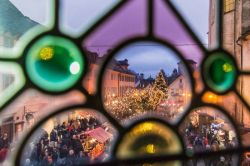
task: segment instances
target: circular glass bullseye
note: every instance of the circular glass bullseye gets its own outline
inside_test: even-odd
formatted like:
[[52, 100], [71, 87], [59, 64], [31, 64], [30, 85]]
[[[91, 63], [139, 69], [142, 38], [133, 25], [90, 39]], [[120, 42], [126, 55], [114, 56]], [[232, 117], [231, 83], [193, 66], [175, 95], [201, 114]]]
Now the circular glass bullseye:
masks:
[[[140, 157], [145, 156], [175, 154], [180, 154], [182, 151], [182, 146], [180, 141], [178, 137], [173, 130], [169, 128], [162, 124], [158, 122], [152, 121], [147, 121], [138, 124], [132, 128], [129, 132], [125, 134], [120, 143], [117, 150], [116, 155], [119, 158], [124, 159]], [[170, 161], [172, 162], [156, 163], [150, 163], [150, 165], [158, 166], [159, 165], [170, 166], [170, 165], [174, 166], [178, 166], [181, 165], [180, 161]]]
[[213, 90], [216, 92], [221, 93], [223, 93], [227, 91], [234, 85], [236, 78], [237, 73], [236, 68], [234, 62], [229, 55], [226, 54], [228, 53], [221, 52], [217, 52], [212, 54], [205, 60], [204, 67], [203, 71], [204, 71], [203, 76], [207, 85]]
[[33, 83], [44, 90], [54, 92], [58, 92], [66, 90], [73, 86], [80, 78], [83, 72], [85, 64], [80, 51], [74, 43], [67, 39], [61, 37], [49, 36], [45, 36], [37, 41], [29, 50], [27, 54], [26, 61], [26, 69], [29, 76]]

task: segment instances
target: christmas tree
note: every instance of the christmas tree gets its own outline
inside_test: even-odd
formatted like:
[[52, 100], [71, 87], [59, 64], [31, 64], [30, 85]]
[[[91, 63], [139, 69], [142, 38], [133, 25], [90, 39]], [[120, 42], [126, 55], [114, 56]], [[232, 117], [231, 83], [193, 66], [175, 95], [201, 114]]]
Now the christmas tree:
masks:
[[129, 119], [136, 116], [141, 115], [150, 111], [156, 111], [160, 103], [167, 99], [167, 82], [165, 79], [164, 74], [162, 69], [157, 76], [155, 81], [154, 84], [144, 88], [145, 89], [128, 89], [124, 96], [116, 97], [107, 104], [106, 103], [107, 108], [113, 116], [119, 120]]
[[154, 90], [160, 90], [162, 92], [167, 95], [167, 86], [168, 88], [167, 84], [167, 80], [165, 78], [165, 72], [162, 70], [160, 70], [160, 71], [156, 77], [153, 87]]

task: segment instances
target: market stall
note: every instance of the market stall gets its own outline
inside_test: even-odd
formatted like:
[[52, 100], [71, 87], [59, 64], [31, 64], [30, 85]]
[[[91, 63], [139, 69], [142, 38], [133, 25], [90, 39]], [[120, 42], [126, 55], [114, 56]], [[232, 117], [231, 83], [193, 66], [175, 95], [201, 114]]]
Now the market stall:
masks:
[[84, 143], [83, 146], [85, 150], [85, 151], [91, 159], [95, 159], [103, 155], [106, 149], [106, 146], [105, 146], [112, 138], [112, 134], [106, 131], [101, 127], [99, 127], [92, 130], [87, 131], [81, 134], [81, 137], [85, 137], [86, 138]]

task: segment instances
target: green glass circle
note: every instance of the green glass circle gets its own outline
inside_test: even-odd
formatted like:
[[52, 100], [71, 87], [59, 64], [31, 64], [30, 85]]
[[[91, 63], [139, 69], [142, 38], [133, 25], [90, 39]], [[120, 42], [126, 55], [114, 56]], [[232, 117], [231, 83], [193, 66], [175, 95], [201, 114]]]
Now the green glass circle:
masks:
[[236, 78], [236, 67], [231, 57], [225, 53], [223, 52], [217, 52], [212, 54], [206, 59], [204, 67], [204, 76], [206, 83], [210, 88], [216, 92], [221, 93], [223, 93], [227, 91], [234, 85]]
[[51, 36], [44, 36], [33, 44], [27, 53], [26, 60], [26, 68], [28, 75], [32, 82], [42, 89], [53, 92], [58, 92], [66, 90], [73, 86], [80, 78], [84, 69], [84, 61], [82, 57], [81, 52], [75, 44], [69, 40], [61, 37]]

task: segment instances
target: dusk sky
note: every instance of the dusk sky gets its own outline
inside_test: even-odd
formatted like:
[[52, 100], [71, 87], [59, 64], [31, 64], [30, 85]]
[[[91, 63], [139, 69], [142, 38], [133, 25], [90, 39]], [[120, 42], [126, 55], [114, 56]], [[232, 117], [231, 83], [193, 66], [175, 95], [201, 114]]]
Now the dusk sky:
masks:
[[151, 42], [138, 42], [138, 43], [130, 45], [119, 52], [116, 58], [118, 60], [122, 60], [126, 58], [128, 59], [129, 63], [129, 67], [130, 69], [135, 71], [138, 73], [144, 73], [144, 74], [146, 78], [150, 76], [155, 77], [156, 75], [160, 70], [160, 69], [164, 69], [167, 75], [171, 74], [174, 68], [177, 68], [177, 64], [180, 60], [170, 49], [166, 49], [164, 46]]
[[[106, 25], [97, 33], [87, 41], [86, 45], [93, 51], [103, 54], [115, 44], [120, 42], [120, 38], [129, 37], [129, 31], [135, 33], [138, 28], [138, 34], [142, 34], [145, 31], [140, 24], [144, 25], [142, 21], [146, 14], [143, 6], [144, 0], [130, 1], [132, 7], [126, 9], [124, 13], [118, 14], [120, 15], [117, 19]], [[116, 4], [120, 0], [105, 0], [105, 4], [102, 0], [80, 0], [76, 1], [68, 0], [63, 0], [63, 6], [61, 22], [63, 29], [75, 35], [78, 33], [86, 31], [91, 24], [111, 7]], [[170, 50], [156, 44], [153, 46], [132, 46], [128, 49], [124, 50], [118, 55], [119, 59], [126, 58], [129, 60], [131, 69], [135, 70], [138, 72], [143, 72], [147, 75], [151, 74], [155, 75], [158, 69], [162, 68], [166, 70], [166, 73], [170, 73], [176, 66], [176, 64], [179, 60], [174, 56]], [[155, 19], [160, 23], [156, 23], [160, 29], [156, 27], [158, 36], [161, 36], [165, 39], [170, 41], [175, 44], [177, 49], [187, 58], [193, 59], [199, 61], [202, 56], [196, 45], [185, 45], [188, 44], [195, 44], [188, 34], [182, 28], [165, 8], [157, 10], [156, 15], [168, 15], [165, 22], [163, 22], [161, 17]], [[171, 0], [198, 36], [202, 43], [207, 44], [208, 18], [209, 0]], [[38, 22], [46, 26], [49, 22], [50, 14], [49, 4], [52, 0], [21, 0], [11, 0], [16, 7], [25, 15]], [[127, 24], [123, 24], [118, 21], [122, 20]], [[138, 11], [138, 7], [141, 7], [141, 11]], [[127, 31], [127, 33], [121, 33], [121, 31]], [[159, 2], [158, 8], [161, 6]], [[156, 58], [156, 53], [159, 58]], [[135, 26], [132, 24], [139, 24]], [[136, 13], [136, 15], [130, 15]], [[115, 39], [116, 36], [119, 39]]]

